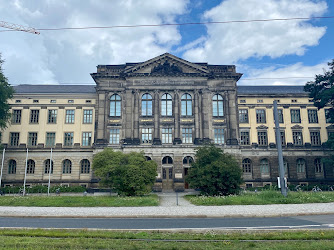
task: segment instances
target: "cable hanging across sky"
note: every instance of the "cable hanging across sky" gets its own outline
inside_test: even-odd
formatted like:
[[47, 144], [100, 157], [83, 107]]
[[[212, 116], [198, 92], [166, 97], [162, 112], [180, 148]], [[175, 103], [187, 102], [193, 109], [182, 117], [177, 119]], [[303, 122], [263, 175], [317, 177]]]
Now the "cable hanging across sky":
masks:
[[[73, 27], [51, 28], [36, 28], [36, 30], [43, 31], [47, 31], [68, 30], [75, 30], [98, 29], [102, 29], [125, 28], [130, 28], [147, 27], [151, 27], [174, 26], [178, 26], [195, 25], [218, 24], [241, 23], [259, 22], [282, 21], [302, 20], [323, 19], [333, 19], [334, 17], [334, 16], [324, 16], [322, 17], [297, 17], [285, 18], [263, 19], [241, 20], [219, 21], [196, 22], [182, 23], [176, 23], [154, 24], [149, 24], [127, 25], [123, 25], [103, 26], [81, 27]], [[0, 30], [0, 32], [14, 31], [16, 30]]]

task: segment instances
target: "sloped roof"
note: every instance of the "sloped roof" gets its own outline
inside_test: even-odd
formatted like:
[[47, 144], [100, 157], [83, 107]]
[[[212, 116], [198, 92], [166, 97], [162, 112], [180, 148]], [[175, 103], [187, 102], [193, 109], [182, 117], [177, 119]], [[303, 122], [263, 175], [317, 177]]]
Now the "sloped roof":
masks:
[[95, 86], [96, 85], [15, 85], [17, 86], [13, 86], [15, 91], [15, 93], [22, 94], [39, 94], [39, 93], [44, 94], [51, 93], [58, 94], [67, 93], [65, 94], [78, 93], [84, 93], [82, 94], [89, 93], [96, 93]]
[[304, 86], [303, 85], [299, 86], [285, 86], [281, 85], [283, 86], [238, 86], [237, 88], [238, 94], [307, 94], [304, 90]]

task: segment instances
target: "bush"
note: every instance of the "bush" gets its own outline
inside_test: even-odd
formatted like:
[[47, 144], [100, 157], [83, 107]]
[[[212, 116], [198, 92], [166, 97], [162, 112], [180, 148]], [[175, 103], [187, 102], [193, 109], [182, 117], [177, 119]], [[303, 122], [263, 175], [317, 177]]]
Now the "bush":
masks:
[[111, 149], [106, 148], [101, 152], [95, 155], [93, 161], [93, 167], [95, 175], [101, 178], [100, 183], [102, 185], [113, 189], [120, 195], [130, 196], [147, 194], [151, 191], [154, 184], [157, 173], [157, 164], [153, 161], [147, 161], [142, 152], [140, 153], [133, 152], [126, 154], [122, 152], [116, 152]]
[[[64, 193], [67, 192], [82, 192], [86, 191], [86, 188], [81, 186], [72, 186], [68, 187], [66, 186], [62, 186], [56, 185], [58, 186], [51, 186], [50, 189], [50, 193], [55, 193], [58, 188], [59, 190], [59, 191]], [[26, 193], [47, 193], [48, 187], [43, 185], [36, 185], [34, 186], [26, 187]], [[17, 194], [21, 191], [19, 190], [23, 190], [23, 186], [15, 186], [11, 187], [5, 187], [0, 189], [3, 193], [8, 194]]]
[[192, 164], [188, 174], [186, 180], [190, 185], [190, 187], [200, 189], [201, 194], [214, 196], [219, 195], [226, 195], [235, 194], [239, 193], [240, 189], [240, 185], [242, 182], [242, 174], [241, 169], [237, 161], [232, 155], [225, 153], [220, 149], [213, 145], [209, 145], [198, 148], [196, 155], [196, 160]]

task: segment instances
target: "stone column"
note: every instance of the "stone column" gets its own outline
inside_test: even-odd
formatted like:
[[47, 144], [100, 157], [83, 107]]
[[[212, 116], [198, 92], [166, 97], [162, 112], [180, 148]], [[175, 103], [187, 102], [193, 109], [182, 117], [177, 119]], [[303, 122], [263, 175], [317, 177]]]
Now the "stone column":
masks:
[[125, 126], [125, 143], [128, 144], [132, 144], [132, 134], [133, 122], [132, 118], [133, 110], [133, 97], [132, 90], [125, 90], [124, 94], [123, 95], [123, 99], [124, 107], [122, 111], [124, 111], [123, 115], [122, 113], [124, 128]]
[[198, 90], [195, 90], [194, 95], [194, 108], [195, 126], [195, 138], [194, 143], [196, 144], [200, 144], [200, 135], [199, 112], [199, 95]]
[[160, 132], [159, 126], [160, 110], [160, 100], [159, 96], [160, 94], [158, 90], [157, 89], [154, 93], [154, 98], [153, 102], [154, 108], [154, 133], [153, 144], [156, 145], [161, 145]]
[[138, 90], [134, 90], [136, 91], [133, 91], [134, 103], [134, 109], [133, 113], [134, 117], [133, 128], [133, 144], [138, 145], [140, 144], [139, 133], [139, 115], [140, 99], [140, 95]]
[[202, 117], [203, 135], [203, 141], [205, 142], [209, 142], [210, 140], [210, 134], [209, 127], [210, 117], [212, 117], [211, 107], [212, 105], [209, 99], [210, 99], [210, 92], [208, 91], [203, 91], [202, 104]]
[[103, 92], [99, 92], [98, 95], [97, 112], [96, 117], [97, 115], [97, 122], [96, 126], [97, 128], [96, 139], [96, 143], [99, 144], [106, 144], [107, 142], [105, 131], [106, 131], [106, 120], [109, 115], [107, 108], [109, 103], [107, 99], [107, 93]]
[[174, 110], [173, 114], [174, 116], [174, 139], [173, 144], [178, 144], [182, 143], [182, 141], [180, 137], [180, 119], [179, 104], [180, 106], [179, 99], [179, 94], [177, 90], [175, 90], [174, 93], [174, 100], [173, 104]]
[[236, 91], [229, 91], [227, 96], [228, 108], [227, 106], [228, 110], [229, 113], [227, 114], [229, 119], [229, 128], [230, 132], [229, 137], [231, 140], [231, 144], [236, 145], [234, 144], [238, 144], [239, 132], [238, 125], [238, 121], [237, 100], [237, 96]]

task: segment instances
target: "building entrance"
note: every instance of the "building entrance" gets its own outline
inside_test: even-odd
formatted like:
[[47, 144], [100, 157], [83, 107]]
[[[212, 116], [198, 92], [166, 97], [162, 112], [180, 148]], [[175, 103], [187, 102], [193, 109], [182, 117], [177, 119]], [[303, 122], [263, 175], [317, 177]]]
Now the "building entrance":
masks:
[[173, 167], [163, 167], [162, 170], [162, 189], [165, 190], [172, 190], [173, 188]]

